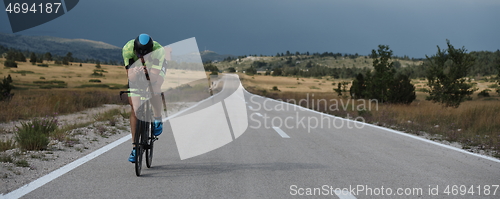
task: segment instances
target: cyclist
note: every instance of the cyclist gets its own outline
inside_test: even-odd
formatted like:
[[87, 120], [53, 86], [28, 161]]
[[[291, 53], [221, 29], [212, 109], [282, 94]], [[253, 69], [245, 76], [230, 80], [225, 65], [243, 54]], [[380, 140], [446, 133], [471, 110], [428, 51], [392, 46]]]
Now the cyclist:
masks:
[[[154, 135], [159, 136], [163, 130], [163, 126], [161, 114], [161, 96], [159, 95], [161, 92], [161, 86], [163, 82], [166, 70], [165, 51], [163, 47], [159, 43], [155, 41], [147, 34], [141, 34], [135, 38], [129, 41], [125, 44], [122, 50], [122, 55], [124, 60], [124, 64], [127, 71], [127, 75], [129, 79], [129, 91], [131, 91], [128, 95], [129, 103], [132, 107], [130, 118], [130, 124], [133, 143], [134, 141], [137, 117], [135, 111], [140, 105], [140, 95], [132, 92], [138, 90], [136, 89], [130, 88], [131, 80], [135, 79], [139, 75], [143, 75], [146, 73], [153, 88], [154, 96], [150, 99], [153, 106], [154, 118]], [[133, 148], [128, 160], [134, 164], [136, 154], [135, 145], [133, 145]], [[145, 63], [146, 66], [130, 68], [138, 60], [142, 61], [139, 64]]]

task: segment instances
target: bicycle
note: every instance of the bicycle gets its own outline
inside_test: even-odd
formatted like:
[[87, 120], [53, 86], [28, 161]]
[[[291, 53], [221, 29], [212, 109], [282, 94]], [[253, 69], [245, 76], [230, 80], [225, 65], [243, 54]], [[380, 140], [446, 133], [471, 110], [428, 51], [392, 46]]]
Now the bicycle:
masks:
[[[150, 168], [152, 164], [154, 142], [158, 140], [158, 137], [154, 135], [153, 115], [152, 106], [150, 100], [153, 95], [153, 90], [147, 74], [143, 75], [139, 75], [139, 82], [148, 83], [147, 88], [143, 91], [120, 91], [120, 98], [122, 98], [122, 94], [127, 93], [134, 93], [140, 95], [140, 106], [135, 110], [136, 118], [136, 125], [134, 139], [133, 143], [135, 146], [136, 151], [135, 162], [135, 170], [136, 176], [140, 176], [142, 168], [142, 163], [143, 155], [145, 152], [146, 164], [147, 168]], [[161, 93], [162, 98], [164, 99], [163, 93]]]
[[[135, 138], [133, 143], [135, 146], [136, 151], [135, 170], [136, 175], [140, 177], [142, 167], [142, 163], [143, 155], [145, 152], [146, 164], [147, 168], [150, 168], [152, 164], [153, 152], [154, 146], [154, 142], [158, 140], [158, 137], [154, 135], [153, 130], [154, 129], [152, 120], [153, 116], [151, 103], [143, 97], [141, 97], [142, 105], [137, 109], [136, 114], [141, 114], [145, 117], [141, 119], [137, 118], [135, 134], [134, 138]], [[120, 91], [120, 97], [124, 93], [130, 93], [130, 91]]]

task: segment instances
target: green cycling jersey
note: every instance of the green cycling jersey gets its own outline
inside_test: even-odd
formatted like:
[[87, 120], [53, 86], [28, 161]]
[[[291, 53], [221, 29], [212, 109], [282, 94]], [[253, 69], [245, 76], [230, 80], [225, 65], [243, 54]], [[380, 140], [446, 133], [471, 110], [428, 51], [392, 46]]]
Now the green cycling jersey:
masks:
[[[164, 49], [158, 42], [154, 41], [153, 44], [153, 51], [148, 55], [153, 59], [146, 59], [146, 66], [150, 67], [154, 69], [157, 69], [161, 71], [160, 74], [163, 77], [165, 74], [165, 72], [162, 65], [164, 60], [165, 60], [165, 51]], [[135, 53], [134, 52], [134, 39], [132, 39], [125, 44], [122, 50], [122, 55], [124, 60], [124, 64], [125, 66], [132, 65], [131, 61], [135, 62], [139, 59]], [[159, 60], [158, 65], [153, 64], [152, 60], [154, 59], [158, 59]]]

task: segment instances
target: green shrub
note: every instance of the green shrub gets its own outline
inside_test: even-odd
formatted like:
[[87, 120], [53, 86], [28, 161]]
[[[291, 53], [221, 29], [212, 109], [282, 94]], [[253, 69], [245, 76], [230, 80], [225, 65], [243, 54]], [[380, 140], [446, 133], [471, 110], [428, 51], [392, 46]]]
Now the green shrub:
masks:
[[33, 83], [38, 84], [67, 84], [63, 81], [57, 80], [51, 80], [49, 81], [33, 81]]
[[12, 157], [7, 155], [3, 155], [1, 156], [0, 157], [0, 162], [13, 163], [14, 161]]
[[58, 84], [56, 85], [50, 84], [48, 85], [42, 85], [38, 87], [41, 89], [45, 89], [60, 88], [67, 88], [67, 85], [65, 84]]
[[17, 132], [16, 133], [15, 138], [16, 140], [19, 144], [22, 149], [27, 150], [42, 150], [46, 148], [49, 143], [48, 137], [45, 135], [32, 129], [28, 128], [29, 129], [23, 129]]
[[9, 71], [12, 73], [25, 74], [30, 73], [28, 74], [32, 74], [35, 72], [31, 71], [23, 70], [20, 70], [16, 71]]
[[372, 116], [372, 113], [369, 111], [365, 109], [360, 109], [362, 110], [358, 110], [358, 115], [362, 117], [368, 116]]
[[4, 62], [4, 66], [7, 67], [12, 68], [16, 68], [18, 67], [16, 62], [12, 60], [7, 60]]
[[49, 143], [48, 135], [57, 129], [57, 119], [53, 118], [46, 118], [48, 117], [40, 119], [36, 118], [28, 122], [21, 122], [21, 127], [16, 127], [17, 129], [15, 135], [15, 139], [21, 149], [28, 150], [42, 150], [46, 148]]
[[416, 89], [416, 91], [420, 92], [424, 92], [427, 93], [430, 91], [428, 89], [424, 88], [418, 88], [420, 89]]
[[95, 82], [99, 83], [102, 81], [98, 79], [90, 79], [89, 82]]
[[487, 86], [489, 87], [487, 88], [499, 88], [499, 85], [497, 84], [492, 84]]
[[93, 77], [104, 77], [105, 75], [104, 76], [102, 72], [99, 72], [95, 70], [94, 71], [91, 75]]
[[33, 81], [34, 84], [39, 84], [39, 88], [43, 89], [60, 88], [67, 88], [67, 83], [63, 81], [57, 80], [51, 80], [49, 81]]
[[78, 88], [107, 88], [111, 87], [107, 84], [83, 84], [77, 87]]
[[2, 140], [0, 140], [0, 152], [8, 150], [15, 148], [15, 143], [10, 139], [4, 141]]
[[275, 91], [279, 91], [278, 87], [277, 86], [273, 86], [272, 90]]
[[490, 91], [492, 90], [486, 89], [477, 94], [479, 98], [480, 97], [490, 97], [489, 92]]
[[49, 67], [49, 65], [47, 64], [37, 64], [37, 66], [42, 67]]
[[108, 72], [102, 69], [94, 69], [94, 73], [95, 72], [107, 73]]
[[14, 163], [17, 167], [30, 167], [29, 163], [25, 160], [23, 159], [19, 160]]

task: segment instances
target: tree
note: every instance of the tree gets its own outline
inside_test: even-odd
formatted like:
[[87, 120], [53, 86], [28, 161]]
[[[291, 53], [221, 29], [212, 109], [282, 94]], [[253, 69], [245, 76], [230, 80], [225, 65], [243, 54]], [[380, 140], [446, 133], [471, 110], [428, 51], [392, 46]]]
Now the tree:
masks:
[[100, 69], [101, 69], [101, 66], [99, 61], [97, 61], [95, 68]]
[[366, 88], [365, 79], [364, 77], [360, 72], [353, 81], [350, 90], [350, 94], [353, 98], [357, 99], [366, 97], [365, 96]]
[[30, 55], [30, 61], [34, 66], [37, 60], [37, 57], [35, 53], [33, 51]]
[[342, 83], [339, 82], [337, 85], [337, 89], [334, 88], [333, 90], [336, 92], [337, 92], [338, 96], [342, 96], [342, 90], [341, 86], [342, 88]]
[[428, 99], [433, 102], [440, 103], [447, 107], [452, 107], [456, 108], [475, 91], [472, 84], [467, 82], [466, 76], [472, 65], [474, 66], [475, 58], [470, 55], [464, 47], [456, 49], [451, 45], [449, 39], [447, 42], [448, 50], [441, 50], [439, 46], [437, 46], [438, 52], [431, 57], [426, 56], [429, 65], [427, 72], [428, 86], [430, 87]]
[[47, 52], [47, 54], [46, 52], [44, 56], [47, 61], [52, 61], [52, 56], [50, 52]]
[[22, 52], [17, 52], [16, 55], [16, 59], [14, 60], [22, 62], [26, 62], [26, 58]]
[[10, 50], [6, 53], [5, 59], [6, 57], [6, 60], [18, 61], [22, 62], [26, 62], [26, 59], [23, 53], [18, 51]]
[[6, 78], [5, 76], [1, 83], [0, 84], [0, 101], [8, 100], [12, 98], [13, 94], [10, 93], [13, 88], [12, 84], [11, 86], [12, 80], [12, 79], [9, 74], [9, 76]]
[[399, 61], [395, 61], [393, 62], [394, 64], [394, 68], [397, 69], [398, 69], [402, 67], [401, 63]]
[[73, 62], [74, 61], [72, 55], [71, 51], [70, 53], [69, 51], [66, 56], [67, 57], [69, 62]]
[[340, 84], [342, 84], [342, 90], [343, 92], [347, 92], [347, 85], [351, 84], [349, 83], [351, 82], [344, 81]]
[[233, 67], [229, 67], [228, 70], [228, 72], [232, 73], [236, 72], [236, 69]]
[[16, 58], [16, 52], [9, 50], [6, 54], [5, 58], [7, 59], [5, 60], [13, 60], [13, 62]]
[[249, 75], [253, 75], [257, 73], [257, 71], [252, 65], [251, 67], [246, 69], [245, 72], [245, 74]]
[[392, 103], [396, 103], [409, 104], [416, 99], [415, 87], [411, 82], [411, 81], [408, 76], [400, 74], [395, 76], [394, 83], [391, 84], [389, 88], [390, 93], [388, 101]]
[[211, 63], [208, 63], [204, 65], [205, 71], [209, 71], [212, 73], [209, 75], [218, 75], [218, 71], [219, 71], [217, 67], [218, 66], [216, 66]]
[[7, 60], [4, 62], [4, 66], [7, 67], [12, 68], [16, 68], [18, 67], [16, 62], [13, 60]]
[[415, 88], [410, 79], [407, 75], [400, 74], [396, 74], [395, 66], [395, 62], [390, 62], [392, 55], [392, 50], [389, 50], [389, 47], [384, 45], [379, 45], [378, 51], [372, 50], [371, 58], [373, 58], [374, 73], [368, 71], [365, 76], [358, 74], [353, 82], [351, 89], [351, 96], [355, 97], [364, 97], [372, 99], [376, 99], [381, 102], [409, 104], [416, 99]]
[[283, 72], [281, 68], [275, 68], [273, 71], [272, 76], [281, 76]]
[[308, 68], [312, 68], [313, 66], [312, 62], [310, 60], [306, 65], [305, 67]]
[[378, 51], [372, 50], [371, 58], [373, 59], [374, 74], [369, 75], [370, 79], [367, 79], [367, 85], [366, 92], [368, 98], [372, 99], [376, 99], [382, 102], [387, 102], [389, 99], [389, 88], [394, 78], [395, 70], [393, 66], [393, 63], [389, 61], [392, 55], [392, 50], [389, 50], [389, 47], [385, 45], [379, 45]]
[[66, 56], [63, 58], [62, 63], [62, 64], [67, 65], [69, 65], [69, 62], [73, 62], [73, 60], [72, 53], [70, 52], [68, 52]]

